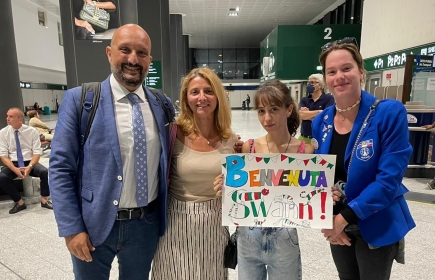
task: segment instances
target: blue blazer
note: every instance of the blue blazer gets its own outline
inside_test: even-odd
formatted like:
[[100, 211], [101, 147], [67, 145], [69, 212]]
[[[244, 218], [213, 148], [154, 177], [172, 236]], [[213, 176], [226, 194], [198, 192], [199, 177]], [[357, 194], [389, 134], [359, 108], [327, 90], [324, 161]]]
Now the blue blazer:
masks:
[[[362, 90], [360, 107], [352, 129], [345, 153], [345, 160], [344, 165], [348, 174], [348, 178], [345, 188], [348, 204], [358, 217], [358, 225], [363, 238], [370, 244], [374, 246], [383, 246], [395, 243], [400, 240], [413, 228], [415, 224], [403, 195], [409, 190], [401, 183], [413, 149], [409, 143], [409, 133], [407, 119], [407, 113], [402, 103], [390, 99], [382, 100], [372, 114], [363, 130], [350, 167], [348, 171], [351, 154], [359, 132], [372, 104], [377, 99], [373, 96]], [[331, 106], [315, 117], [312, 123], [313, 136], [318, 142], [317, 154], [329, 154], [334, 127], [334, 116], [336, 112], [335, 106]]]
[[[50, 156], [49, 181], [55, 216], [58, 226], [60, 238], [87, 231], [94, 246], [98, 246], [106, 239], [112, 228], [115, 221], [123, 183], [123, 173], [121, 155], [115, 118], [113, 98], [109, 78], [101, 83], [101, 92], [98, 106], [87, 141], [83, 147], [84, 159], [78, 167], [79, 152], [80, 148], [79, 139], [79, 115], [81, 108], [81, 87], [77, 87], [67, 91], [64, 96], [59, 112], [59, 116], [56, 128], [56, 134], [52, 142], [52, 148]], [[157, 125], [161, 147], [160, 161], [154, 164], [159, 164], [159, 188], [158, 192], [160, 227], [160, 236], [164, 233], [166, 227], [167, 177], [169, 138], [169, 125], [163, 110], [156, 98], [150, 91], [144, 88], [146, 96], [148, 100]], [[79, 168], [83, 168], [82, 178], [77, 178]], [[82, 182], [80, 191], [78, 182]], [[171, 105], [171, 116], [174, 111]]]

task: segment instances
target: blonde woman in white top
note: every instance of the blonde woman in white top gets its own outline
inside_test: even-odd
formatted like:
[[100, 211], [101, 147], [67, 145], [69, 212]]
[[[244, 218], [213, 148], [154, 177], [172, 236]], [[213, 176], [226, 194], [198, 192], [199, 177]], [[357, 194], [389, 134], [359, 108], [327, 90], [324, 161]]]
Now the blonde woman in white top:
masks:
[[221, 153], [234, 153], [234, 146], [238, 138], [231, 130], [231, 115], [224, 89], [218, 76], [210, 68], [195, 68], [185, 78], [182, 85], [180, 101], [181, 112], [176, 122], [177, 132], [171, 164], [168, 209], [168, 227], [166, 233], [160, 240], [153, 262], [152, 279], [157, 280], [177, 279], [192, 280], [225, 280], [228, 276], [223, 259], [225, 247], [229, 239], [228, 228], [221, 226], [221, 210], [222, 200], [213, 188], [214, 178], [221, 173]]

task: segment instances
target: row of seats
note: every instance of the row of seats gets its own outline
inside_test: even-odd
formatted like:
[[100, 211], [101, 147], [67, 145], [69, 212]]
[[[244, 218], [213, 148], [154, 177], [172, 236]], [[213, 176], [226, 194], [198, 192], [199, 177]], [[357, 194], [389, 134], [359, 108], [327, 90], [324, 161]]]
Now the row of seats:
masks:
[[381, 100], [386, 99], [393, 99], [397, 100], [401, 102], [402, 101], [403, 89], [403, 85], [399, 85], [401, 86], [393, 86], [379, 87], [375, 87], [373, 95], [377, 98]]

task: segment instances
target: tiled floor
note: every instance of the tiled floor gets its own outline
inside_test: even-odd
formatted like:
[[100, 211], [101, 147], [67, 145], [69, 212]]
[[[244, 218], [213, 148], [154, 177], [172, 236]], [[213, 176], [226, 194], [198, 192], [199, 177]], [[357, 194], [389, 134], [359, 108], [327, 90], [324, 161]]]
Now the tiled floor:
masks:
[[[8, 215], [9, 207], [4, 205], [0, 207], [0, 279], [5, 280], [26, 279], [73, 279], [72, 268], [69, 254], [64, 244], [63, 239], [58, 237], [57, 229], [52, 210], [42, 209], [39, 204], [29, 205], [27, 210], [14, 215]], [[435, 226], [435, 208], [433, 204], [426, 204], [409, 201], [409, 205], [418, 227], [411, 231], [406, 240], [406, 265], [394, 264], [391, 279], [396, 280], [420, 279], [424, 280], [435, 279], [432, 275], [435, 268], [434, 257], [435, 245], [432, 235]], [[303, 273], [303, 279], [312, 280], [329, 280], [338, 279], [327, 244], [318, 230], [308, 229], [301, 229], [299, 233], [300, 245], [302, 253]], [[243, 139], [254, 138], [262, 135], [264, 131], [258, 122], [255, 111], [233, 111], [233, 127], [235, 132], [241, 135]], [[405, 178], [404, 183], [411, 191], [428, 195], [435, 194], [435, 191], [427, 190], [425, 184], [430, 179], [411, 179]], [[49, 126], [54, 126], [57, 120], [57, 115], [50, 115], [41, 117]], [[117, 279], [117, 265], [115, 260], [112, 271], [111, 279]], [[48, 150], [40, 161], [48, 166]], [[230, 280], [236, 280], [237, 276], [235, 271], [230, 270]]]

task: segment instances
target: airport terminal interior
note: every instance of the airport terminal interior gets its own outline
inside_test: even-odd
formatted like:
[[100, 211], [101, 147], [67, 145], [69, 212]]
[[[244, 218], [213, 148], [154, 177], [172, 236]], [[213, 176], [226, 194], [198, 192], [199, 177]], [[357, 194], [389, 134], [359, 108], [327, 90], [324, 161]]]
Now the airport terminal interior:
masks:
[[[14, 204], [7, 196], [2, 196], [0, 202], [0, 242], [1, 246], [0, 255], [0, 279], [11, 280], [27, 280], [48, 279], [65, 280], [74, 279], [71, 260], [63, 238], [59, 238], [53, 212], [40, 207], [40, 203], [29, 205], [27, 209], [13, 215], [9, 215], [8, 211]], [[432, 261], [435, 244], [432, 240], [432, 229], [435, 229], [435, 190], [429, 190], [426, 185], [430, 180], [426, 178], [404, 178], [404, 184], [410, 191], [407, 195], [408, 203], [417, 225], [406, 237], [406, 265], [394, 263], [391, 278], [395, 280], [421, 279], [428, 280], [432, 279], [434, 265]], [[302, 259], [303, 279], [312, 280], [331, 280], [338, 279], [329, 249], [328, 243], [318, 229], [298, 229]], [[258, 137], [258, 135], [264, 134], [264, 130], [259, 123], [256, 111], [252, 110], [233, 110], [232, 115], [233, 128], [236, 133], [240, 134], [243, 140]], [[57, 114], [41, 116], [42, 120], [50, 126], [55, 126], [57, 121]], [[115, 259], [111, 272], [111, 279], [118, 279], [117, 263]], [[46, 150], [40, 162], [48, 167], [49, 150]], [[237, 280], [237, 270], [229, 269], [229, 280]], [[231, 233], [236, 228], [230, 228]]]
[[[435, 175], [435, 128], [431, 132], [420, 127], [435, 122], [435, 0], [152, 0], [114, 0], [122, 7], [113, 11], [120, 22], [137, 22], [153, 35], [153, 64], [144, 83], [161, 90], [174, 101], [179, 101], [180, 78], [194, 67], [208, 66], [217, 73], [229, 95], [232, 118], [232, 129], [244, 141], [264, 135], [265, 131], [259, 122], [257, 111], [246, 108], [246, 95], [252, 99], [258, 86], [265, 81], [277, 78], [285, 83], [297, 103], [307, 94], [307, 79], [310, 74], [322, 72], [318, 59], [321, 48], [326, 43], [349, 37], [354, 38], [363, 57], [366, 73], [363, 89], [379, 99], [396, 99], [407, 105], [410, 140], [414, 150], [403, 183], [409, 191], [405, 196], [416, 225], [405, 237], [405, 265], [394, 262], [391, 275], [391, 280], [433, 280], [435, 243], [431, 233], [435, 226], [435, 189], [429, 186]], [[111, 71], [104, 51], [117, 27], [80, 39], [76, 30], [72, 0], [0, 0], [0, 21], [4, 20], [4, 41], [0, 43], [0, 53], [8, 66], [0, 70], [0, 109], [5, 119], [8, 107], [19, 107], [26, 111], [37, 101], [41, 107], [41, 120], [54, 129], [58, 121], [58, 110], [66, 90], [86, 82], [103, 80]], [[0, 280], [74, 279], [71, 256], [66, 247], [64, 238], [60, 238], [53, 211], [41, 207], [39, 194], [23, 197], [28, 208], [12, 215], [8, 213], [15, 203], [0, 191]], [[339, 280], [329, 246], [319, 229], [302, 228], [298, 230], [302, 261], [302, 280]], [[39, 162], [49, 168], [50, 147], [48, 145]], [[110, 279], [118, 279], [118, 266], [116, 258], [112, 265]], [[39, 193], [39, 179], [33, 178], [30, 183], [34, 193]], [[229, 280], [251, 280], [237, 278], [237, 269], [229, 269]], [[15, 184], [21, 191], [22, 183], [15, 179]], [[235, 232], [235, 226], [229, 226], [230, 233]], [[125, 13], [129, 9], [134, 9], [134, 13]], [[295, 137], [302, 135], [299, 129]]]

